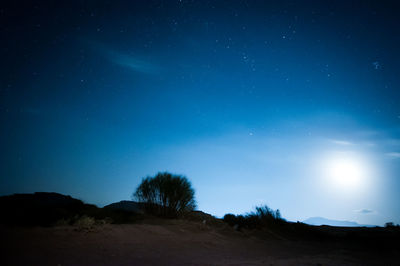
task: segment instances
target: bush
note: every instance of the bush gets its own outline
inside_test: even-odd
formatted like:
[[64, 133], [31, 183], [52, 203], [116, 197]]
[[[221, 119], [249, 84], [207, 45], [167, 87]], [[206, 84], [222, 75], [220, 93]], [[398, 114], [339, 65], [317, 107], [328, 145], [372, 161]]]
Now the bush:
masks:
[[283, 220], [281, 217], [281, 215], [279, 209], [278, 209], [275, 211], [271, 209], [267, 206], [262, 206], [260, 207], [256, 207], [256, 212], [249, 215], [254, 216], [263, 224], [269, 224], [278, 222]]
[[284, 223], [284, 219], [282, 219], [279, 209], [275, 211], [266, 206], [255, 207], [255, 212], [251, 212], [245, 215], [239, 215], [227, 214], [223, 217], [223, 221], [227, 223], [231, 226], [235, 226], [239, 230], [242, 228], [251, 229], [267, 227], [274, 227], [280, 225]]
[[180, 175], [175, 175], [165, 172], [159, 173], [153, 177], [147, 177], [143, 179], [133, 195], [133, 198], [144, 204], [146, 211], [152, 214], [168, 217], [175, 217], [182, 214], [182, 213], [194, 210], [196, 206], [194, 195], [194, 190], [192, 189], [190, 181], [185, 177]]
[[385, 224], [386, 229], [387, 228], [394, 227], [394, 223], [392, 222], [388, 222], [386, 223]]
[[231, 226], [235, 226], [237, 223], [237, 217], [233, 214], [225, 214], [223, 218], [223, 221], [227, 223], [227, 224]]
[[91, 230], [94, 226], [96, 222], [96, 221], [93, 217], [89, 217], [85, 215], [84, 215], [81, 217], [76, 221], [75, 220], [74, 226], [76, 226], [79, 231], [87, 230]]
[[400, 225], [398, 224], [396, 225], [392, 222], [387, 222], [386, 224], [385, 222], [385, 227], [388, 228], [393, 228], [391, 229], [396, 228], [400, 228]]

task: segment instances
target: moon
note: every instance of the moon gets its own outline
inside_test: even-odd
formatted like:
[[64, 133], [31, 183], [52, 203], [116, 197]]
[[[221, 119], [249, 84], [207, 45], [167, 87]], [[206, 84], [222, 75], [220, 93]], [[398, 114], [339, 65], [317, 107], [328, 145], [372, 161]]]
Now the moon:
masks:
[[368, 165], [359, 154], [342, 152], [332, 154], [325, 159], [323, 173], [325, 177], [325, 180], [328, 184], [330, 188], [334, 188], [341, 191], [350, 191], [354, 192], [362, 188], [366, 184], [368, 175], [369, 174]]
[[328, 166], [327, 173], [332, 182], [337, 185], [341, 187], [348, 188], [355, 188], [362, 183], [363, 178], [364, 174], [363, 164], [357, 160], [353, 158], [336, 158], [329, 162]]

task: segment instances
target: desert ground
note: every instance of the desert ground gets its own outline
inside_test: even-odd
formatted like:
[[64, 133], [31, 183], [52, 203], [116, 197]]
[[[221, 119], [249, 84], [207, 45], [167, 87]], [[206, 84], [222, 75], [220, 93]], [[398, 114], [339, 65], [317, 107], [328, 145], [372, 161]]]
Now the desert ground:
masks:
[[32, 227], [1, 226], [1, 265], [400, 265], [400, 253], [398, 248], [381, 248], [380, 243], [367, 243], [347, 241], [299, 240], [287, 239], [269, 232], [255, 231], [236, 231], [231, 227], [226, 225], [218, 226], [207, 225], [202, 222], [182, 220], [168, 220], [156, 219], [133, 224], [111, 224], [97, 225], [90, 229], [80, 229], [74, 226]]

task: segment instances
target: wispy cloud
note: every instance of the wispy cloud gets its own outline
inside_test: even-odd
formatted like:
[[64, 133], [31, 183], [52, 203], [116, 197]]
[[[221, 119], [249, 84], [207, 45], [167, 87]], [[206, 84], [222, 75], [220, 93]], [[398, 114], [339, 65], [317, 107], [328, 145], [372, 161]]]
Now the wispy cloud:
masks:
[[392, 158], [400, 158], [400, 152], [388, 152], [390, 153], [386, 153], [386, 155]]
[[348, 141], [342, 140], [331, 139], [330, 141], [335, 144], [345, 146], [353, 145], [354, 144]]
[[362, 145], [366, 147], [375, 147], [376, 145], [376, 144], [370, 141], [364, 141], [366, 142], [362, 142]]
[[158, 67], [146, 61], [142, 60], [139, 59], [133, 56], [125, 54], [110, 50], [108, 53], [109, 54], [108, 56], [111, 61], [119, 65], [129, 68], [134, 71], [151, 74], [156, 72], [158, 71]]
[[370, 214], [374, 213], [374, 211], [369, 209], [362, 209], [358, 210], [355, 210], [355, 212], [362, 214]]
[[124, 67], [131, 69], [132, 71], [149, 74], [153, 74], [157, 73], [161, 70], [157, 65], [150, 62], [142, 57], [138, 55], [134, 55], [130, 53], [125, 53], [108, 47], [100, 43], [93, 42], [89, 42], [92, 48], [111, 62]]

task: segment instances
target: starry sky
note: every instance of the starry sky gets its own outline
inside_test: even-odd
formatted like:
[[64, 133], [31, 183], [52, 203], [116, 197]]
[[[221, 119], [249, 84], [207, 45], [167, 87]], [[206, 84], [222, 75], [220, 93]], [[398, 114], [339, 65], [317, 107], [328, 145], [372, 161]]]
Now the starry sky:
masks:
[[[220, 217], [227, 213], [245, 213], [261, 203], [280, 210], [285, 219], [296, 221], [319, 215], [330, 219], [355, 221], [364, 224], [400, 223], [400, 68], [400, 21], [398, 17], [399, 4], [393, 1], [142, 1], [68, 1], [49, 3], [45, 1], [19, 1], [0, 4], [1, 63], [0, 86], [0, 195], [40, 191], [53, 191], [69, 195], [100, 206], [121, 200], [128, 200], [143, 177], [163, 171], [186, 175], [195, 189], [199, 209]], [[363, 173], [357, 184], [336, 186], [329, 183], [322, 166], [333, 157], [351, 161], [362, 160]]]

